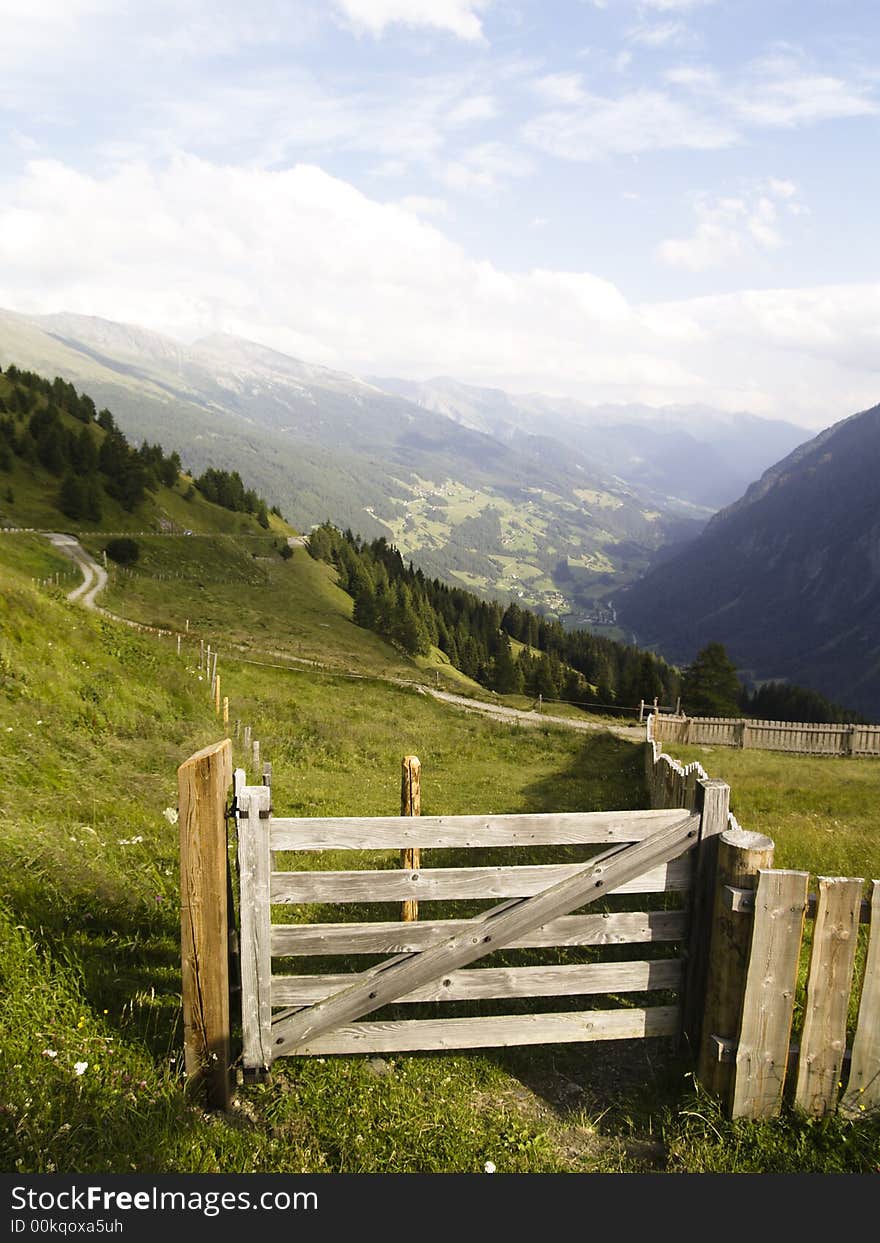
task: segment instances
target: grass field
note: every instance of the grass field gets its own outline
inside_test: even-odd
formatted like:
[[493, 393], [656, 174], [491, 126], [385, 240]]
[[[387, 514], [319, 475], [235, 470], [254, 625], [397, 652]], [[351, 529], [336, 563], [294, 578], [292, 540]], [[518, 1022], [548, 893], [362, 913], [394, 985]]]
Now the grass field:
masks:
[[[0, 543], [0, 737], [4, 773], [0, 807], [0, 1161], [8, 1172], [482, 1171], [489, 1161], [501, 1172], [868, 1172], [880, 1166], [880, 1126], [784, 1117], [760, 1126], [728, 1123], [664, 1040], [383, 1058], [285, 1059], [265, 1086], [240, 1087], [230, 1116], [207, 1115], [182, 1089], [181, 1058], [176, 767], [193, 751], [222, 736], [196, 666], [197, 632], [178, 659], [174, 642], [139, 634], [66, 603], [60, 590], [31, 584], [66, 566], [38, 536], [1, 536]], [[250, 724], [273, 768], [273, 800], [280, 815], [365, 815], [397, 811], [401, 755], [420, 755], [424, 814], [644, 807], [642, 749], [608, 734], [582, 735], [556, 728], [519, 729], [455, 711], [408, 687], [310, 669], [265, 669], [234, 648], [261, 619], [260, 643], [288, 652], [331, 651], [368, 675], [415, 673], [393, 650], [347, 621], [349, 605], [326, 570], [299, 551], [289, 560], [252, 558], [257, 545], [189, 539], [147, 542], [139, 571], [116, 582], [107, 604], [141, 618], [218, 637], [232, 626], [219, 666], [233, 719]], [[857, 810], [862, 799], [876, 808], [875, 767], [831, 768], [820, 784], [785, 757], [778, 780], [800, 788], [799, 814], [789, 817], [782, 792], [761, 800], [764, 779], [723, 768], [740, 754], [699, 752], [710, 773], [729, 777], [742, 824], [762, 829], [777, 814], [780, 849], [800, 867], [798, 824], [811, 826], [803, 848], [823, 871], [877, 863], [870, 832], [863, 842]], [[222, 566], [227, 583], [211, 581]], [[821, 850], [826, 837], [839, 853]]]

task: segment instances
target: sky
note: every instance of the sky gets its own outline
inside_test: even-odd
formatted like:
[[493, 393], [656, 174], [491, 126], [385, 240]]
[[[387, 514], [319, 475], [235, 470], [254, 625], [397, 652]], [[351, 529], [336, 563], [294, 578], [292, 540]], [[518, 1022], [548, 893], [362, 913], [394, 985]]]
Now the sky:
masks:
[[453, 377], [466, 382], [603, 403], [693, 404], [780, 418], [817, 429], [880, 402], [880, 4], [867, 0], [247, 0], [0, 0], [4, 71], [0, 82], [0, 306], [32, 315], [64, 310], [138, 324], [189, 342], [218, 331], [237, 334], [313, 362], [366, 376]]

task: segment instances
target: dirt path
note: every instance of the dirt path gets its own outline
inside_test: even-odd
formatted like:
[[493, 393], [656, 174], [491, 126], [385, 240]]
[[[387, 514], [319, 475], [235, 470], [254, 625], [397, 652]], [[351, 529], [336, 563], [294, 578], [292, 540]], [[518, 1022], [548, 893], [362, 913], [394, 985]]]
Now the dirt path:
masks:
[[470, 711], [488, 715], [500, 721], [538, 726], [552, 725], [583, 731], [606, 731], [629, 740], [644, 741], [644, 727], [636, 725], [630, 726], [617, 726], [606, 723], [552, 715], [531, 710], [516, 709], [496, 703], [475, 700], [424, 685], [423, 689], [436, 698]]
[[67, 599], [73, 602], [79, 601], [85, 607], [94, 610], [98, 609], [95, 601], [97, 594], [107, 585], [108, 577], [106, 570], [95, 561], [74, 537], [61, 533], [46, 533], [46, 536], [59, 552], [73, 560], [82, 571], [84, 582], [68, 594]]
[[[302, 665], [311, 665], [325, 673], [351, 677], [366, 677], [412, 687], [441, 701], [470, 712], [486, 715], [505, 723], [544, 727], [550, 725], [585, 732], [609, 732], [631, 741], [644, 741], [644, 726], [620, 726], [508, 707], [502, 704], [472, 699], [413, 681], [359, 674], [286, 655], [281, 658]], [[113, 613], [97, 605], [96, 598], [108, 583], [108, 573], [90, 555], [75, 538], [67, 534], [46, 532], [46, 536], [57, 550], [77, 564], [84, 576], [84, 582], [68, 594], [68, 600], [81, 603], [86, 607], [138, 630], [167, 634], [174, 632], [144, 625]], [[232, 656], [251, 664], [282, 668], [286, 666]], [[288, 542], [292, 545], [302, 537], [291, 537]]]

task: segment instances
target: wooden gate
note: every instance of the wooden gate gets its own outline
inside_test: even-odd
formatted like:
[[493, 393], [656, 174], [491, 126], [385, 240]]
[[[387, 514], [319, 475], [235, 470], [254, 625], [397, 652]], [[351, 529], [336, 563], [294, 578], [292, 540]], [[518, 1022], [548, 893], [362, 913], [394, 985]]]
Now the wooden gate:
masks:
[[[252, 1072], [269, 1067], [278, 1056], [451, 1049], [678, 1035], [693, 872], [692, 848], [700, 841], [701, 817], [680, 809], [591, 813], [355, 818], [275, 818], [268, 786], [247, 786], [240, 770], [236, 773], [243, 1045], [243, 1066]], [[480, 1003], [478, 1016], [401, 1018], [375, 1015], [389, 1005]], [[439, 854], [488, 850], [521, 859], [524, 852], [562, 853], [566, 861], [460, 864]], [[437, 903], [443, 916], [419, 921], [389, 920], [380, 905], [414, 900], [424, 907]], [[486, 1003], [552, 998], [568, 998], [561, 1009], [485, 1015]], [[400, 868], [400, 851], [416, 847], [437, 853], [433, 867]], [[602, 947], [650, 946], [644, 958], [602, 957]], [[575, 1009], [570, 999], [593, 996], [616, 1002], [613, 1008]], [[489, 909], [459, 913], [462, 902], [505, 899]], [[364, 970], [351, 969], [352, 959], [392, 955]], [[630, 994], [660, 994], [663, 1004], [637, 1005]], [[271, 908], [288, 907], [295, 919], [273, 924]], [[502, 950], [515, 964], [486, 965], [486, 959]], [[600, 898], [606, 908], [600, 913], [580, 913]], [[345, 870], [338, 869], [337, 852], [344, 852]]]

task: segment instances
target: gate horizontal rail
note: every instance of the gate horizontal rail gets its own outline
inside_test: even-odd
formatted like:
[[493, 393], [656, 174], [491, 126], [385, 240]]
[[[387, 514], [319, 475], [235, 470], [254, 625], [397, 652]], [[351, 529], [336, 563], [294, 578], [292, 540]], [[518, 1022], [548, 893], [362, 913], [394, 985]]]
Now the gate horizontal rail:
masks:
[[[521, 815], [342, 818], [274, 818], [265, 787], [244, 787], [244, 773], [236, 773], [242, 922], [243, 1058], [245, 1068], [265, 1068], [281, 1055], [479, 1047], [676, 1034], [680, 1026], [680, 1005], [636, 1006], [631, 1002], [620, 1009], [377, 1021], [367, 1017], [389, 1005], [674, 993], [683, 986], [683, 958], [673, 955], [689, 929], [682, 903], [690, 887], [692, 866], [686, 855], [698, 839], [699, 817], [676, 810]], [[604, 853], [582, 862], [473, 867], [375, 868], [377, 850], [552, 847], [606, 847]], [[371, 904], [417, 899], [420, 904], [490, 898], [514, 899], [473, 918], [314, 923], [314, 904]], [[571, 914], [600, 896], [670, 893], [680, 909]], [[609, 962], [559, 962], [559, 951], [624, 944], [658, 946], [663, 958]], [[312, 865], [346, 852], [368, 854], [371, 868], [284, 870], [277, 865], [282, 851], [298, 860], [308, 851]], [[497, 950], [556, 949], [552, 960], [537, 966], [470, 966]], [[389, 953], [393, 958], [367, 970], [328, 969], [327, 958]], [[271, 924], [271, 908], [307, 906], [310, 922]], [[293, 958], [303, 963], [302, 975], [273, 971], [272, 959]], [[322, 972], [308, 971], [310, 959], [321, 957]]]

